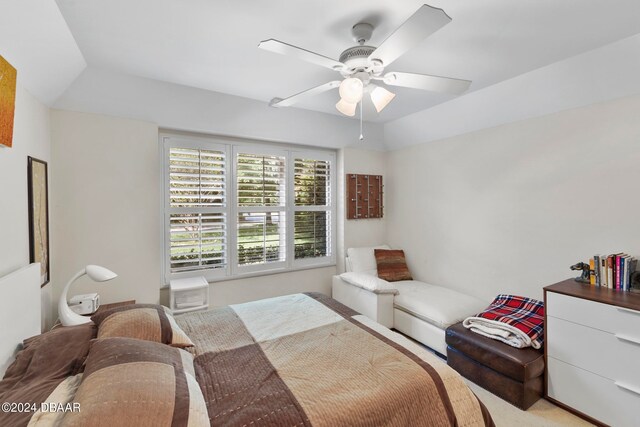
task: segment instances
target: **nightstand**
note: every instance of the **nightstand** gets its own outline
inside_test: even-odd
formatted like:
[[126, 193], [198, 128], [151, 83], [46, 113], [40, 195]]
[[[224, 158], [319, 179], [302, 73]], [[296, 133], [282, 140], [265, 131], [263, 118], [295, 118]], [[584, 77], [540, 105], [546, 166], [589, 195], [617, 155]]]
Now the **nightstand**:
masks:
[[[100, 305], [98, 309], [95, 313], [84, 315], [83, 316], [89, 317], [95, 314], [103, 312], [103, 311], [118, 307], [137, 303], [136, 300], [128, 300], [124, 301], [106, 304]], [[50, 329], [54, 329], [62, 326], [58, 318], [55, 323]]]

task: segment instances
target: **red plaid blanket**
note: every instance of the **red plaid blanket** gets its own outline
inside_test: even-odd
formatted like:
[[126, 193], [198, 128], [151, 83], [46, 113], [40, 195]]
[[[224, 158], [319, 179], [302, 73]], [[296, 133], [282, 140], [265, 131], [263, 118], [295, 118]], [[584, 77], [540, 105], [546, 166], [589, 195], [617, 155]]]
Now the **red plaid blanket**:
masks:
[[531, 346], [535, 348], [541, 348], [543, 341], [544, 303], [534, 299], [519, 296], [500, 294], [494, 300], [487, 309], [475, 316], [465, 319], [464, 326], [478, 333], [504, 342], [515, 347], [524, 347]]

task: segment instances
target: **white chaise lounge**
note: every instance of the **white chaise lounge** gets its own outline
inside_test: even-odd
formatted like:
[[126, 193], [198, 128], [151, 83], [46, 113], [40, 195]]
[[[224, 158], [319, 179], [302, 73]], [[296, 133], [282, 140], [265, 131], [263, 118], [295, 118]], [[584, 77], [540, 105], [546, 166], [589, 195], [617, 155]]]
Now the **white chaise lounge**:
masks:
[[373, 247], [359, 248], [348, 248], [346, 262], [347, 273], [333, 277], [332, 297], [353, 309], [387, 327], [395, 329], [422, 343], [441, 354], [446, 356], [445, 332], [446, 328], [484, 310], [489, 302], [443, 287], [414, 280], [408, 281], [388, 282], [378, 278], [374, 253], [374, 248], [389, 249], [386, 245]]

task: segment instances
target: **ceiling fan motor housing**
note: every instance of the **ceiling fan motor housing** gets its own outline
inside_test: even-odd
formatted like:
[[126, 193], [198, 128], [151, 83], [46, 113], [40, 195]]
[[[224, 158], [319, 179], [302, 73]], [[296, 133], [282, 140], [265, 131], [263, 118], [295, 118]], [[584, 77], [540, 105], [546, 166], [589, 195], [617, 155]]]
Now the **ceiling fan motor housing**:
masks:
[[369, 60], [369, 56], [374, 52], [376, 48], [371, 46], [357, 46], [346, 49], [340, 56], [339, 61], [345, 64], [345, 68], [341, 72], [344, 77], [348, 77], [357, 72], [362, 72], [362, 71], [376, 75], [380, 73], [383, 67], [375, 62]]

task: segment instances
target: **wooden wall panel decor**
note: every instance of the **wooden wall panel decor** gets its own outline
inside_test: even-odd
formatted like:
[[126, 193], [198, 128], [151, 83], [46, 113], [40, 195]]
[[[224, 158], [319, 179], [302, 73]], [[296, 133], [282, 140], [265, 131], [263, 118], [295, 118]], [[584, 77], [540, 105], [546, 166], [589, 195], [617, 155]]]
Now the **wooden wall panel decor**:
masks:
[[358, 219], [383, 218], [383, 177], [379, 175], [351, 174], [346, 174], [347, 210], [347, 219]]

